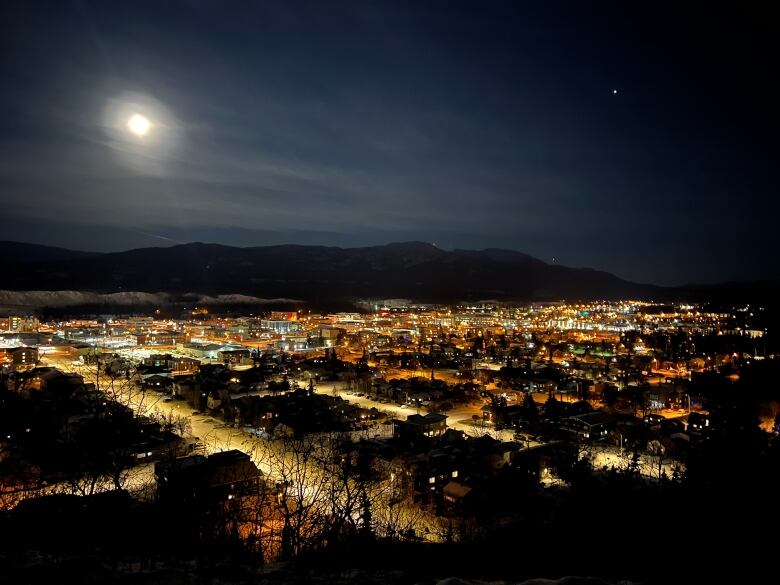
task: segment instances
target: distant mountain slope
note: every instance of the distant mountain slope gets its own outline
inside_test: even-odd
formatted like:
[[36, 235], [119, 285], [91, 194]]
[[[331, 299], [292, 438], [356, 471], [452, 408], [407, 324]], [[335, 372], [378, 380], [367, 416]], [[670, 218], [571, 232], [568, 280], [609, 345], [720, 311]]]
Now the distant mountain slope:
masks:
[[12, 290], [79, 290], [111, 293], [125, 291], [219, 294], [237, 293], [267, 298], [286, 297], [314, 301], [326, 299], [367, 297], [382, 298], [396, 297], [437, 301], [477, 299], [587, 299], [654, 298], [667, 295], [670, 289], [628, 282], [606, 272], [551, 265], [519, 252], [495, 249], [446, 251], [420, 241], [359, 248], [289, 245], [243, 248], [213, 244], [193, 243], [164, 248], [145, 248], [116, 253], [92, 254], [55, 249], [46, 256], [46, 247], [34, 246], [25, 252], [24, 244], [5, 243], [15, 254], [15, 261], [6, 260], [0, 288]]
[[33, 262], [69, 260], [78, 258], [82, 258], [99, 255], [97, 253], [77, 251], [62, 248], [25, 243], [8, 241], [0, 241], [0, 265], [5, 264]]

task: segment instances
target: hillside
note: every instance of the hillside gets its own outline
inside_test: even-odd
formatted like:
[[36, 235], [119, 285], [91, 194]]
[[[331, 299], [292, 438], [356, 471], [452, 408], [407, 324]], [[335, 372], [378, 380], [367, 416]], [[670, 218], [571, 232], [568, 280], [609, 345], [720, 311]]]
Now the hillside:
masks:
[[288, 297], [313, 301], [331, 299], [376, 297], [383, 298], [396, 297], [435, 301], [486, 299], [519, 300], [649, 298], [666, 295], [667, 289], [629, 282], [607, 272], [551, 265], [520, 252], [498, 249], [445, 251], [427, 243], [406, 242], [362, 248], [288, 245], [242, 248], [213, 244], [193, 243], [164, 248], [145, 248], [115, 253], [93, 254], [22, 244], [5, 243], [3, 284], [0, 288], [10, 290], [73, 290], [112, 293], [124, 291], [217, 294], [243, 294], [266, 298]]

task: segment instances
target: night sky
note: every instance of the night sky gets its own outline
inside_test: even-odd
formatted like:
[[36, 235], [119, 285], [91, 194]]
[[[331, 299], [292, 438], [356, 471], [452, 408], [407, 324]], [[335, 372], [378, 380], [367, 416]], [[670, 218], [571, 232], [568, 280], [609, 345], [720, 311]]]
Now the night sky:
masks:
[[[293, 243], [353, 246], [412, 240], [432, 242], [443, 248], [508, 247], [563, 264], [604, 269], [633, 280], [666, 284], [778, 277], [777, 179], [778, 91], [777, 41], [772, 15], [756, 10], [712, 12], [719, 3], [641, 2], [387, 2], [66, 2], [21, 1], [0, 3], [0, 196], [3, 239], [102, 251], [200, 241], [239, 245]], [[126, 130], [127, 116], [138, 111], [153, 123], [150, 133], [142, 139]]]

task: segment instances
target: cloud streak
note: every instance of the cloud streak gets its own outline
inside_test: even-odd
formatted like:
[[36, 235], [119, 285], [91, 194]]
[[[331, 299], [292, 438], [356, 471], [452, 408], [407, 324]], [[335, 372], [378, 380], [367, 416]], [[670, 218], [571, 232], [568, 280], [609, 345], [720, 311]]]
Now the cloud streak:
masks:
[[[684, 75], [696, 56], [682, 48], [674, 54], [647, 48], [631, 14], [608, 16], [626, 26], [606, 29], [598, 10], [551, 15], [536, 8], [503, 6], [447, 10], [347, 3], [306, 9], [286, 2], [238, 5], [231, 10], [208, 4], [168, 3], [151, 11], [84, 1], [78, 11], [66, 3], [45, 13], [23, 5], [10, 11], [0, 38], [0, 73], [7, 82], [0, 105], [9, 114], [0, 121], [0, 186], [11, 229], [27, 240], [68, 245], [67, 233], [85, 249], [108, 249], [153, 241], [220, 238], [225, 242], [246, 244], [322, 237], [322, 243], [378, 243], [379, 238], [435, 240], [451, 247], [505, 246], [575, 265], [590, 264], [640, 280], [665, 282], [741, 272], [765, 277], [772, 271], [757, 260], [725, 265], [723, 249], [735, 248], [735, 257], [748, 257], [757, 237], [768, 247], [779, 243], [770, 219], [776, 211], [777, 176], [757, 137], [735, 130], [711, 111], [730, 112], [724, 88], [703, 91]], [[105, 129], [121, 127], [125, 112], [108, 122], [100, 117], [110, 103], [151, 103], [150, 116], [176, 139], [159, 149]], [[752, 208], [729, 213], [737, 201], [752, 201]], [[85, 245], [75, 231], [101, 238]], [[617, 80], [623, 83], [618, 97], [610, 93]], [[728, 217], [728, 234], [723, 233], [724, 212]], [[695, 42], [671, 37], [670, 43]], [[722, 145], [739, 145], [738, 153]]]

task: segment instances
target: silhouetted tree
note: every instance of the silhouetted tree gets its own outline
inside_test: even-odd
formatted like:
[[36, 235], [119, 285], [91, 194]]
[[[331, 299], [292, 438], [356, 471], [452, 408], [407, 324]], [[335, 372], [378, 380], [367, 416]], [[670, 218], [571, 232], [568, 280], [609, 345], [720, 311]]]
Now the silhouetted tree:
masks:
[[522, 405], [522, 413], [523, 419], [529, 423], [529, 425], [536, 425], [539, 421], [539, 409], [530, 392], [525, 394]]

